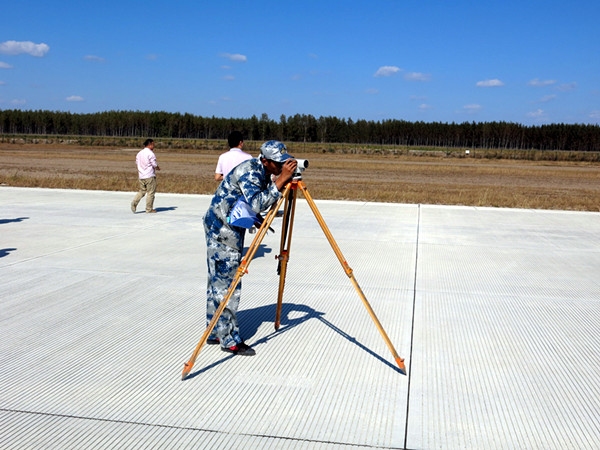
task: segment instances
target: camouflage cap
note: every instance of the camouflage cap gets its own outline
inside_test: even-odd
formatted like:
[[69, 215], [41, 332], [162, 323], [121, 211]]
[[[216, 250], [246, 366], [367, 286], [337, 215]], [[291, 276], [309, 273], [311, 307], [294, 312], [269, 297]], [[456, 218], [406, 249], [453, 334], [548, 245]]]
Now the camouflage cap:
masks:
[[293, 159], [293, 157], [287, 153], [287, 149], [285, 145], [281, 142], [276, 140], [271, 140], [262, 144], [260, 148], [261, 154], [264, 158], [273, 161], [282, 163], [289, 159]]

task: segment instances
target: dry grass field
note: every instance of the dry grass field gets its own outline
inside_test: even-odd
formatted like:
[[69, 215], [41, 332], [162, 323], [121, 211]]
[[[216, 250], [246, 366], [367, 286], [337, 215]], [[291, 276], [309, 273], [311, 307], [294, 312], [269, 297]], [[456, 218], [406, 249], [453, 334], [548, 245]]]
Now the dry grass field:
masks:
[[[289, 149], [293, 156], [310, 160], [310, 166], [304, 173], [304, 180], [314, 199], [338, 199], [385, 202], [458, 205], [567, 210], [600, 211], [600, 162], [536, 161], [463, 157], [449, 157], [440, 151], [439, 156], [400, 154], [361, 154], [321, 152], [302, 153], [303, 144], [291, 144]], [[135, 191], [137, 187], [137, 173], [134, 160], [139, 148], [99, 147], [59, 144], [28, 144], [0, 143], [0, 184], [12, 186], [104, 190]], [[158, 174], [158, 195], [162, 192], [212, 194], [217, 186], [213, 177], [218, 155], [227, 148], [205, 150], [191, 149], [168, 150], [157, 146], [155, 151], [162, 170]], [[256, 146], [249, 146], [251, 153], [257, 155]]]

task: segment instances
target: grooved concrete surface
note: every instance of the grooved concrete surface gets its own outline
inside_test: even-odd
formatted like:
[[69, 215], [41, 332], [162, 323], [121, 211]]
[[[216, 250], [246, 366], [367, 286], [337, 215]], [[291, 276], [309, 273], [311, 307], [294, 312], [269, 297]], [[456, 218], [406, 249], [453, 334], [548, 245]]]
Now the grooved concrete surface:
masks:
[[408, 375], [400, 374], [389, 351], [305, 201], [299, 198], [285, 290], [282, 326], [277, 333], [273, 327], [278, 281], [276, 270], [281, 218], [274, 222], [275, 233], [266, 236], [244, 279], [240, 316], [242, 333], [258, 354], [253, 357], [230, 356], [214, 346], [204, 346], [187, 380], [181, 381], [181, 372], [204, 330], [206, 263], [201, 217], [211, 197], [157, 193], [157, 214], [130, 213], [132, 193], [0, 188], [0, 449], [218, 448], [313, 449], [410, 448], [536, 449], [600, 448], [600, 277], [600, 213], [588, 213], [327, 201], [315, 202], [397, 352], [405, 359]]

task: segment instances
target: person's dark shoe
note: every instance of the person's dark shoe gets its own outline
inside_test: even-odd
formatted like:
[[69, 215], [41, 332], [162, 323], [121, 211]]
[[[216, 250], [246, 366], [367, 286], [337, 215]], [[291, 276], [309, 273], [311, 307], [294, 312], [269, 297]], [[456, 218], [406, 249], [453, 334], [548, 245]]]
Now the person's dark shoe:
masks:
[[219, 339], [217, 338], [208, 338], [206, 342], [209, 345], [215, 345], [220, 343]]
[[222, 351], [234, 354], [235, 355], [249, 356], [253, 356], [257, 353], [253, 349], [244, 343], [240, 343], [228, 348], [221, 348]]

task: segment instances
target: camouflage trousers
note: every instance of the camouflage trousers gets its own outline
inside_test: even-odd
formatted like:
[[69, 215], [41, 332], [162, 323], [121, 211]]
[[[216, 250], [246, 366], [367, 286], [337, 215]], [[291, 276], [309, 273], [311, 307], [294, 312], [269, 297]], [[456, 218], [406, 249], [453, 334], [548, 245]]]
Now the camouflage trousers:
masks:
[[[208, 269], [206, 319], [208, 325], [226, 294], [235, 276], [241, 261], [241, 251], [225, 245], [207, 236], [207, 263]], [[222, 347], [230, 347], [243, 341], [239, 333], [237, 314], [241, 293], [241, 280], [240, 280], [211, 334], [210, 339], [218, 338]]]

